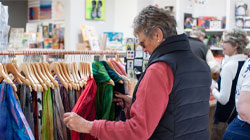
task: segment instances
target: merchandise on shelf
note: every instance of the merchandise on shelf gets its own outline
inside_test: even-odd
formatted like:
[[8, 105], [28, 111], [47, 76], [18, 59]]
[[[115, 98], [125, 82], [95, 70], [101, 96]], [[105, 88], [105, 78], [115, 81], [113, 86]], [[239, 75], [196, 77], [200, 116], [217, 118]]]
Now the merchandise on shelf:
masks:
[[198, 17], [198, 21], [197, 25], [202, 27], [206, 29], [221, 29], [225, 28], [225, 22], [226, 18], [224, 17], [223, 16], [221, 20], [220, 20], [216, 17], [209, 16], [206, 16], [202, 17]]
[[0, 1], [0, 48], [1, 50], [6, 49], [7, 49], [8, 45], [8, 37], [10, 26], [8, 24], [9, 15], [8, 12], [8, 6], [1, 5], [3, 4]]
[[51, 23], [47, 25], [44, 24], [28, 23], [26, 25], [26, 32], [24, 32], [24, 28], [12, 28], [11, 31], [10, 35], [10, 39], [9, 44], [10, 42], [10, 47], [15, 48], [37, 48], [56, 49], [64, 49], [64, 28], [62, 27], [58, 24], [53, 24]]
[[88, 26], [82, 25], [81, 28], [82, 38], [83, 40], [86, 44], [86, 48], [89, 48], [89, 46], [91, 50], [95, 50], [96, 51], [100, 50], [100, 48], [99, 44], [98, 39], [95, 28], [92, 26]]
[[246, 3], [240, 2], [238, 3], [236, 3], [235, 6], [235, 18], [236, 26], [242, 28], [246, 29], [250, 29], [250, 17], [248, 15], [248, 5]]

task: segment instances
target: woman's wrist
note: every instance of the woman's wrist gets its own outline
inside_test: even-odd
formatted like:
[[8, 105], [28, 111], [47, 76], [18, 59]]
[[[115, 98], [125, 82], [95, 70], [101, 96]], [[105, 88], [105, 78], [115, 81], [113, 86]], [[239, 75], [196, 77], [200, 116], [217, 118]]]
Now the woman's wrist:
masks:
[[84, 125], [83, 126], [85, 127], [82, 127], [82, 133], [90, 133], [92, 129], [93, 121], [90, 121], [84, 120]]

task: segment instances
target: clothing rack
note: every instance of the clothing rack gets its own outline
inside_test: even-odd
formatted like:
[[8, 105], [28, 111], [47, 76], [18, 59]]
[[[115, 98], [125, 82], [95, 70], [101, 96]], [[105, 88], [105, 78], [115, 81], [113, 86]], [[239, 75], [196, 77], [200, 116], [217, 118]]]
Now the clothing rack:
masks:
[[126, 55], [126, 52], [122, 51], [92, 51], [76, 50], [18, 50], [16, 51], [12, 50], [8, 50], [6, 51], [0, 51], [0, 55], [117, 55], [121, 56]]

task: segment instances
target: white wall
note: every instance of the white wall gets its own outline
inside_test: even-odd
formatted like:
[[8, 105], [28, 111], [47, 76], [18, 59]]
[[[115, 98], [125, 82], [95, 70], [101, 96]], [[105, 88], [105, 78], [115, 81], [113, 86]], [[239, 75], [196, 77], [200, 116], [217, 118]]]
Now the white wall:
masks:
[[206, 0], [206, 2], [204, 6], [199, 4], [194, 4], [194, 6], [193, 17], [206, 16], [215, 16], [221, 18], [222, 16], [226, 16], [226, 6], [227, 0]]
[[124, 37], [134, 37], [133, 32], [133, 28], [132, 28], [134, 17], [138, 14], [137, 7], [137, 0], [115, 0], [114, 11], [114, 27], [113, 31], [118, 32], [122, 32], [124, 33]]
[[70, 49], [74, 50], [79, 42], [81, 41], [81, 25], [90, 25], [95, 27], [97, 34], [100, 34], [106, 31], [113, 31], [114, 19], [114, 14], [115, 8], [114, 10], [115, 4], [115, 0], [106, 0], [106, 16], [104, 21], [96, 21], [86, 20], [85, 17], [85, 0], [66, 0], [65, 3], [65, 25], [66, 29], [65, 34], [65, 49]]

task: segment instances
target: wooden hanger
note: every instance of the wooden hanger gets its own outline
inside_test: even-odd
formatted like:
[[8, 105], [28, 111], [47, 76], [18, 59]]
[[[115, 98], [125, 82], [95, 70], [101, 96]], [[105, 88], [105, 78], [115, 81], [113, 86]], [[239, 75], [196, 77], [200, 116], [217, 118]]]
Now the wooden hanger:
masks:
[[[79, 86], [78, 82], [76, 78], [76, 76], [74, 72], [73, 70], [72, 72], [72, 65], [70, 63], [66, 63], [66, 67], [67, 71], [69, 74], [69, 75], [71, 78], [73, 82], [76, 86], [76, 90], [80, 90], [80, 84]], [[71, 67], [70, 68], [70, 66], [71, 66]]]
[[21, 74], [22, 74], [29, 80], [31, 85], [33, 89], [33, 90], [37, 91], [38, 89], [37, 85], [36, 85], [34, 80], [33, 80], [31, 76], [31, 72], [29, 72], [29, 68], [28, 70], [26, 63], [22, 63], [19, 67]]
[[55, 86], [49, 78], [46, 73], [43, 67], [42, 63], [35, 63], [36, 67], [38, 67], [38, 72], [39, 70], [42, 76], [41, 77], [45, 82], [45, 83], [51, 87], [53, 89], [55, 89]]
[[38, 91], [42, 91], [41, 92], [45, 89], [46, 91], [47, 87], [45, 88], [43, 84], [45, 84], [43, 82], [37, 73], [37, 72], [34, 68], [32, 63], [27, 63], [31, 73], [32, 73], [33, 78], [36, 83], [38, 87]]
[[43, 80], [38, 73], [38, 69], [37, 71], [36, 67], [34, 63], [30, 63], [31, 67], [31, 68], [33, 71], [35, 76], [40, 84], [43, 88], [43, 90], [48, 90], [47, 86]]
[[44, 63], [40, 63], [40, 65], [42, 69], [42, 71], [44, 71], [48, 77], [52, 82], [54, 85], [54, 86], [59, 87], [59, 84], [54, 78], [50, 72], [49, 68], [49, 64], [46, 62], [42, 62]]
[[[17, 77], [15, 76], [17, 75], [15, 75], [10, 72], [9, 73], [6, 67], [7, 63], [6, 65], [3, 65], [5, 73], [9, 75], [10, 73], [14, 76], [13, 77], [12, 81], [15, 81], [13, 80], [17, 81], [18, 84], [23, 84], [23, 82]], [[9, 64], [9, 63], [8, 62], [8, 64]], [[11, 77], [10, 76], [10, 78], [11, 78]]]
[[56, 62], [54, 62], [50, 64], [50, 67], [49, 67], [52, 73], [54, 72], [55, 74], [59, 79], [62, 84], [65, 88], [67, 91], [69, 87], [69, 86], [65, 79], [63, 77], [60, 72], [59, 66], [57, 65], [60, 65]]
[[108, 82], [104, 82], [107, 84], [112, 84], [110, 85], [115, 86], [115, 84], [113, 80], [111, 78]]
[[124, 61], [123, 63], [117, 54], [116, 53], [115, 58], [116, 61], [122, 63], [120, 64], [124, 64]]
[[33, 65], [35, 68], [37, 72], [37, 73], [43, 82], [47, 89], [47, 85], [53, 89], [55, 88], [52, 88], [53, 83], [52, 86], [48, 79], [47, 80], [45, 76], [42, 72], [40, 66], [38, 63], [33, 63]]
[[35, 76], [30, 66], [30, 63], [25, 63], [25, 64], [27, 68], [27, 72], [28, 70], [27, 74], [30, 75], [31, 78], [33, 83], [37, 86], [37, 91], [41, 91], [41, 89], [42, 91], [41, 86]]
[[[81, 85], [80, 80], [79, 81], [80, 78], [78, 73], [79, 72], [75, 70], [73, 63], [72, 62], [70, 67], [73, 75], [75, 79], [75, 81], [77, 84], [79, 88], [79, 91], [81, 89]], [[79, 77], [79, 79], [77, 78]]]
[[63, 62], [62, 61], [61, 65], [63, 69], [65, 77], [66, 77], [69, 82], [69, 83], [72, 87], [73, 89], [77, 90], [77, 86], [76, 85], [71, 78], [71, 76], [68, 70], [67, 69], [67, 63]]
[[8, 63], [7, 65], [6, 63], [6, 68], [8, 73], [12, 73], [14, 77], [19, 79], [25, 84], [29, 86], [30, 84], [31, 86], [31, 82], [23, 76], [21, 75], [20, 71], [19, 71], [14, 63]]
[[76, 78], [81, 88], [83, 88], [84, 84], [84, 83], [81, 79], [79, 75], [79, 72], [76, 62], [73, 62], [73, 69], [76, 75]]
[[79, 69], [81, 81], [84, 87], [86, 84], [84, 76], [83, 69], [84, 65], [83, 67], [83, 62], [80, 62], [79, 65]]
[[69, 81], [65, 75], [65, 73], [62, 67], [62, 65], [60, 61], [57, 65], [58, 69], [59, 67], [59, 72], [65, 81], [68, 85], [69, 89], [72, 90], [72, 86]]
[[[11, 85], [11, 87], [12, 87], [14, 92], [17, 92], [17, 87], [16, 86], [10, 78], [5, 72], [3, 65], [3, 64], [0, 63], [0, 77], [4, 77], [2, 78], [5, 79], [7, 84]], [[16, 97], [18, 96], [16, 95], [15, 95]]]
[[32, 91], [31, 82], [23, 76], [21, 75], [20, 71], [15, 63], [9, 63], [7, 64], [6, 65], [7, 73], [10, 74], [8, 73], [12, 73], [12, 74], [18, 82], [20, 84], [24, 83], [24, 85], [25, 83], [28, 87], [29, 85], [30, 91]]

